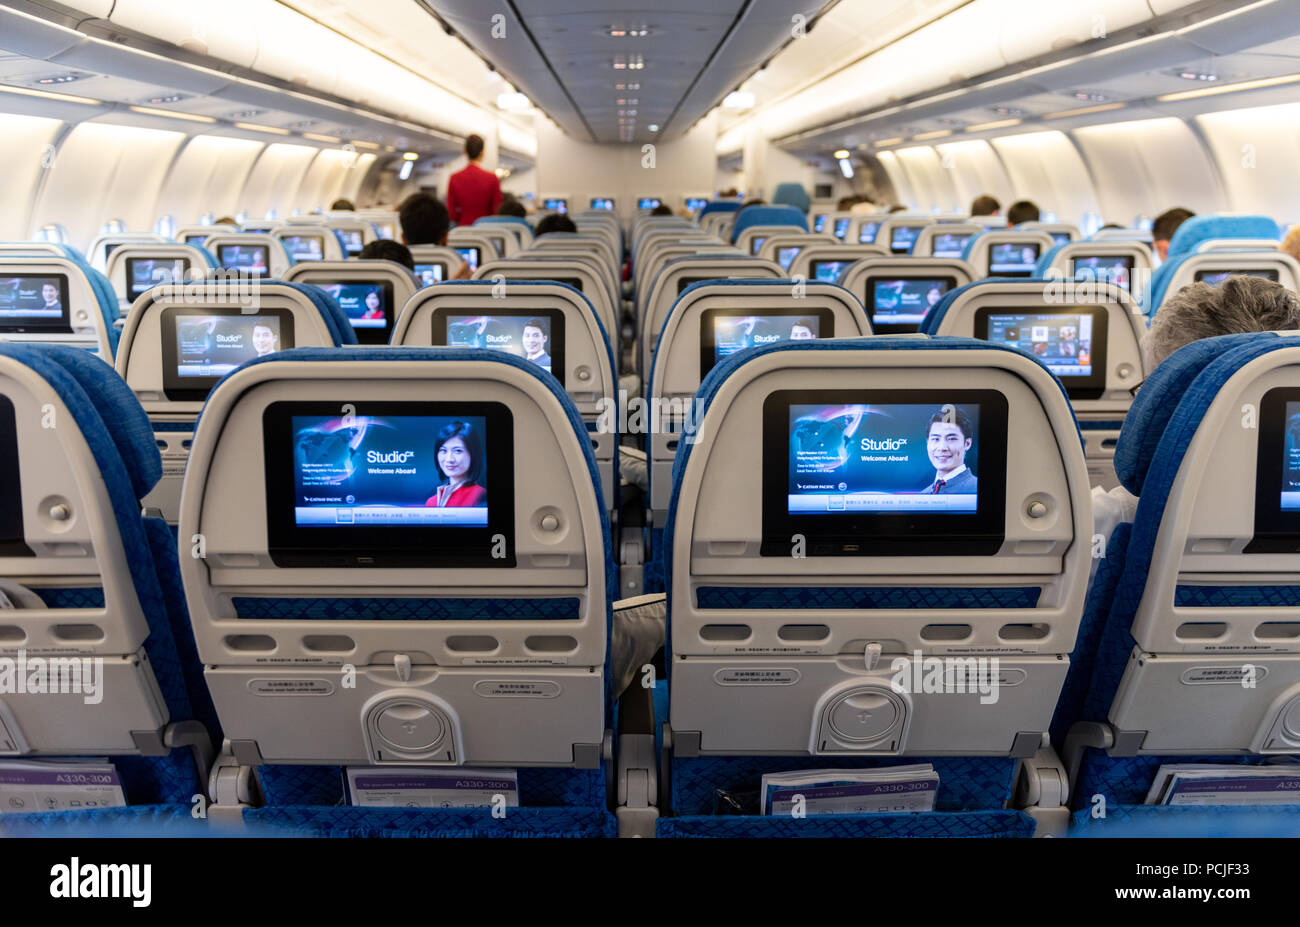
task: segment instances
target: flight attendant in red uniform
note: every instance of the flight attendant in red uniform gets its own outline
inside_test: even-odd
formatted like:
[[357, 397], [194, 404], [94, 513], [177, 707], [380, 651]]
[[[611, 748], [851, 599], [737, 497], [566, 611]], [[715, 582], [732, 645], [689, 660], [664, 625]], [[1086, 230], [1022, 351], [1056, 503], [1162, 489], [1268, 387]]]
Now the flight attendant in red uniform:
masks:
[[484, 455], [482, 437], [469, 423], [457, 421], [445, 426], [439, 433], [436, 448], [437, 466], [443, 481], [425, 503], [426, 507], [476, 507], [486, 505], [486, 490], [481, 484], [484, 467], [483, 459]]
[[495, 173], [483, 169], [480, 165], [484, 149], [484, 141], [479, 135], [472, 134], [466, 139], [465, 153], [469, 161], [467, 166], [450, 177], [448, 186], [447, 205], [452, 221], [459, 226], [470, 226], [479, 218], [496, 214], [502, 202], [502, 193], [499, 180]]

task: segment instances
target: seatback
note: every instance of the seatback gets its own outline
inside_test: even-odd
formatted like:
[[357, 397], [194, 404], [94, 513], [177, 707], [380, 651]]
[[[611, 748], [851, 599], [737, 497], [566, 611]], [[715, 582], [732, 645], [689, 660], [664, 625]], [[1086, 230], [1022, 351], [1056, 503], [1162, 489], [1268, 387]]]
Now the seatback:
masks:
[[[241, 763], [336, 763], [366, 765], [502, 765], [598, 767], [611, 707], [605, 689], [611, 590], [609, 524], [597, 493], [594, 457], [576, 410], [555, 382], [529, 363], [495, 352], [450, 348], [361, 348], [353, 350], [299, 350], [242, 367], [213, 391], [200, 420], [182, 502], [181, 534], [205, 538], [206, 559], [188, 559], [181, 570], [200, 655], [233, 755]], [[478, 472], [456, 492], [471, 491], [449, 517], [423, 502], [441, 496], [436, 446], [447, 427], [463, 445], [484, 448]], [[334, 473], [351, 475], [350, 456], [405, 458], [417, 472], [347, 480], [350, 502], [322, 509], [303, 493], [313, 459], [332, 471], [318, 478], [339, 485]], [[421, 518], [357, 529], [348, 525], [394, 512], [393, 505]], [[275, 711], [267, 711], [261, 692], [277, 690]], [[336, 524], [315, 536], [302, 523]], [[269, 671], [264, 658], [274, 651], [279, 665]], [[418, 487], [399, 477], [418, 475]]]
[[124, 244], [145, 243], [163, 244], [168, 241], [163, 236], [149, 233], [111, 233], [98, 236], [92, 243], [86, 254], [86, 259], [94, 269], [104, 272], [107, 266], [108, 259], [116, 248]]
[[137, 300], [124, 328], [115, 367], [144, 409], [152, 425], [156, 446], [162, 451], [163, 475], [145, 503], [160, 510], [169, 524], [176, 524], [179, 514], [180, 491], [193, 434], [194, 423], [211, 388], [224, 375], [262, 350], [277, 351], [296, 346], [332, 346], [357, 343], [347, 318], [330, 296], [315, 287], [276, 281], [211, 280], [153, 287]]
[[495, 243], [492, 238], [470, 227], [456, 227], [449, 232], [447, 238], [448, 246], [460, 252], [463, 259], [475, 270], [487, 262], [501, 256], [497, 251]]
[[985, 231], [985, 227], [977, 223], [970, 222], [956, 223], [944, 223], [936, 222], [921, 229], [910, 254], [917, 257], [931, 257], [960, 259], [965, 252], [965, 246], [973, 237]]
[[1034, 272], [1035, 278], [1062, 277], [1112, 283], [1129, 293], [1137, 300], [1144, 294], [1151, 281], [1154, 261], [1150, 247], [1139, 241], [1106, 241], [1086, 240], [1056, 246], [1039, 259]]
[[533, 240], [533, 230], [526, 219], [514, 216], [497, 216], [483, 216], [474, 223], [476, 227], [482, 225], [496, 225], [510, 232], [515, 236], [517, 246], [521, 249], [526, 247]]
[[649, 243], [641, 250], [641, 257], [635, 266], [632, 279], [634, 300], [639, 306], [647, 295], [649, 288], [667, 263], [676, 258], [701, 254], [730, 254], [740, 256], [745, 255], [741, 250], [711, 237], [699, 236], [678, 239], [662, 238]]
[[808, 233], [776, 233], [766, 239], [756, 256], [763, 260], [774, 261], [782, 268], [783, 272], [788, 272], [794, 260], [804, 247], [815, 244], [834, 245], [836, 240], [831, 235]]
[[[1039, 748], [1061, 686], [1081, 615], [1089, 568], [1090, 503], [1086, 467], [1067, 398], [1047, 370], [1030, 357], [969, 339], [872, 338], [775, 344], [742, 353], [715, 369], [696, 396], [696, 434], [679, 445], [666, 527], [671, 664], [671, 731], [674, 755], [759, 754], [831, 756], [928, 755], [1028, 756]], [[934, 415], [938, 435], [970, 433], [974, 444], [963, 453], [971, 485], [939, 502], [927, 491], [936, 469], [919, 449]], [[912, 685], [926, 660], [936, 663], [955, 685]], [[970, 680], [979, 672], [997, 696], [979, 695]], [[869, 453], [884, 459], [847, 467], [844, 462]]]
[[111, 362], [117, 349], [118, 332], [113, 323], [118, 318], [119, 306], [110, 284], [103, 274], [76, 258], [34, 254], [28, 256], [14, 254], [0, 256], [0, 342], [65, 344], [90, 351]]
[[[819, 215], [814, 218], [810, 226], [810, 231], [830, 234], [839, 241], [843, 242], [848, 241], [848, 231], [855, 216], [849, 211], [832, 211], [823, 217]], [[818, 220], [821, 220], [821, 228], [818, 227]]]
[[365, 245], [377, 239], [373, 225], [368, 221], [358, 218], [329, 217], [326, 224], [334, 233], [344, 254], [344, 258], [357, 256], [363, 249]]
[[500, 225], [480, 225], [476, 221], [473, 225], [475, 232], [488, 238], [492, 241], [498, 255], [505, 257], [512, 256], [521, 249], [517, 235]]
[[225, 224], [221, 225], [206, 225], [180, 226], [175, 230], [173, 238], [177, 243], [203, 246], [207, 237], [218, 232], [239, 233], [238, 226]]
[[811, 245], [802, 250], [792, 263], [788, 274], [793, 278], [801, 276], [808, 280], [819, 280], [823, 282], [836, 282], [845, 271], [855, 262], [862, 259], [888, 256], [888, 250], [880, 245], [829, 244], [831, 245]]
[[[598, 269], [577, 258], [533, 256], [526, 257], [522, 255], [515, 258], [494, 260], [480, 267], [472, 278], [476, 280], [495, 280], [499, 275], [503, 280], [534, 281], [555, 281], [573, 286], [585, 296], [594, 308], [607, 334], [616, 341], [618, 337], [618, 309], [612, 301], [608, 284]], [[618, 358], [618, 346], [614, 344], [615, 357]]]
[[803, 211], [790, 206], [779, 206], [756, 205], [743, 208], [737, 213], [731, 229], [731, 241], [743, 248], [742, 236], [748, 228], [761, 226], [780, 226], [791, 227], [799, 231], [808, 231], [807, 221]]
[[[17, 664], [25, 684], [0, 694], [0, 755], [12, 757], [109, 757], [129, 804], [154, 806], [140, 811], [157, 825], [166, 817], [188, 819], [193, 798], [205, 791], [206, 766], [177, 744], [193, 743], [201, 756], [212, 756], [207, 733], [196, 722], [190, 693], [202, 694], [197, 661], [188, 666], [180, 654], [193, 652], [178, 587], [175, 546], [164, 525], [141, 515], [140, 500], [160, 476], [159, 458], [142, 411], [109, 365], [68, 347], [0, 344], [0, 588], [6, 596], [0, 654]], [[41, 807], [55, 813], [30, 816], [37, 826], [71, 822], [79, 813], [61, 798]], [[121, 822], [128, 813], [112, 807], [99, 816]], [[8, 832], [16, 819], [0, 817], [0, 829]], [[41, 663], [50, 673], [39, 682]]]
[[722, 253], [710, 253], [669, 259], [647, 288], [645, 299], [640, 302], [637, 329], [638, 371], [644, 377], [650, 371], [650, 362], [658, 337], [673, 305], [688, 286], [705, 280], [761, 278], [780, 279], [782, 274], [778, 264], [743, 255]]
[[534, 362], [556, 377], [586, 424], [595, 454], [606, 508], [613, 510], [617, 499], [617, 429], [598, 427], [617, 401], [617, 383], [613, 347], [597, 313], [583, 293], [568, 285], [551, 282], [509, 281], [504, 285], [482, 280], [458, 281], [420, 291], [403, 308], [392, 337], [393, 346], [444, 346], [485, 348], [527, 359], [524, 327], [533, 327], [543, 334], [542, 355]]
[[1138, 241], [1151, 245], [1153, 241], [1153, 233], [1148, 229], [1121, 228], [1109, 229], [1103, 228], [1094, 233], [1088, 240], [1093, 241]]
[[832, 283], [754, 280], [714, 280], [692, 284], [676, 299], [659, 334], [646, 381], [646, 397], [657, 412], [658, 425], [646, 443], [650, 460], [649, 525], [662, 528], [670, 499], [672, 466], [678, 444], [696, 423], [689, 414], [693, 398], [710, 371], [734, 353], [749, 347], [803, 338], [854, 338], [873, 334], [861, 303], [842, 287]]
[[528, 250], [532, 252], [543, 252], [554, 249], [563, 250], [576, 250], [592, 254], [598, 257], [611, 280], [617, 280], [620, 276], [620, 266], [615, 250], [604, 235], [556, 232], [542, 235], [535, 239]]
[[877, 256], [863, 258], [852, 263], [839, 277], [839, 282], [863, 303], [874, 334], [906, 334], [919, 330], [930, 311], [944, 295], [977, 279], [974, 270], [962, 260], [932, 257]]
[[1032, 277], [1038, 260], [1056, 245], [1049, 233], [1038, 231], [1001, 230], [989, 230], [971, 239], [967, 244], [963, 258], [983, 277]]
[[310, 284], [320, 288], [336, 302], [356, 334], [358, 344], [388, 344], [400, 310], [416, 292], [417, 282], [411, 271], [398, 262], [376, 259], [351, 259], [344, 261], [302, 263], [291, 268], [284, 276], [285, 283]]
[[1300, 397], [1300, 343], [1293, 332], [1227, 336], [1194, 343], [1171, 355], [1139, 393], [1143, 415], [1135, 408], [1122, 436], [1116, 465], [1125, 486], [1140, 498], [1126, 547], [1106, 553], [1117, 560], [1113, 598], [1094, 609], [1101, 623], [1084, 715], [1099, 720], [1105, 716], [1113, 732], [1111, 754], [1286, 754], [1300, 752], [1300, 637], [1296, 633], [1297, 544], [1293, 495], [1296, 397]]
[[206, 239], [203, 246], [215, 257], [219, 268], [266, 279], [281, 279], [291, 265], [288, 254], [280, 239], [268, 233], [239, 232], [235, 233], [214, 233]]
[[883, 248], [885, 253], [898, 255], [911, 254], [922, 229], [938, 223], [934, 216], [898, 213], [884, 217], [877, 229], [873, 243]]
[[622, 230], [617, 220], [612, 214], [601, 211], [583, 212], [576, 216], [575, 220], [579, 233], [588, 234], [598, 234], [603, 236], [616, 256], [621, 271], [623, 249], [622, 236]]
[[714, 212], [707, 215], [701, 215], [698, 219], [700, 228], [707, 233], [721, 237], [729, 237], [728, 232], [731, 224], [734, 220], [734, 212]]
[[875, 244], [880, 228], [887, 218], [886, 214], [876, 213], [866, 213], [852, 216], [843, 239], [846, 244]]
[[772, 203], [776, 205], [787, 205], [797, 209], [804, 214], [808, 213], [811, 203], [806, 189], [802, 184], [791, 182], [784, 182], [777, 185], [772, 197]]
[[1278, 224], [1268, 216], [1233, 214], [1205, 214], [1190, 217], [1180, 224], [1170, 240], [1168, 254], [1170, 258], [1194, 251], [1201, 242], [1214, 239], [1267, 239], [1275, 241], [1280, 237]]
[[1145, 313], [1153, 316], [1164, 302], [1184, 287], [1195, 282], [1218, 283], [1229, 275], [1241, 274], [1266, 277], [1295, 292], [1300, 292], [1300, 264], [1291, 255], [1279, 250], [1236, 251], [1214, 251], [1202, 253], [1187, 252], [1168, 258], [1153, 274], [1143, 302]]
[[1146, 330], [1145, 319], [1128, 293], [1109, 283], [1055, 279], [1049, 280], [981, 280], [948, 294], [931, 312], [921, 330], [927, 334], [972, 337], [1023, 350], [1039, 358], [1060, 379], [1065, 388], [1084, 437], [1090, 477], [1094, 484], [1109, 488], [1118, 484], [1114, 471], [1115, 447], [1135, 389], [1145, 378], [1140, 341]]
[[423, 286], [452, 279], [459, 270], [463, 262], [460, 254], [452, 248], [433, 245], [416, 245], [410, 247], [415, 269], [416, 281]]
[[171, 283], [203, 278], [216, 268], [215, 259], [210, 252], [200, 246], [181, 244], [124, 244], [114, 250], [109, 257], [106, 274], [119, 300], [127, 306], [146, 290], [159, 283]]
[[1015, 228], [1019, 230], [1032, 231], [1042, 231], [1048, 233], [1053, 239], [1055, 245], [1063, 245], [1078, 241], [1083, 237], [1078, 226], [1068, 223], [1032, 221], [1018, 224]]
[[270, 234], [281, 241], [291, 265], [304, 262], [327, 261], [342, 261], [348, 256], [344, 251], [338, 237], [331, 228], [323, 224], [310, 224], [299, 223], [273, 227]]

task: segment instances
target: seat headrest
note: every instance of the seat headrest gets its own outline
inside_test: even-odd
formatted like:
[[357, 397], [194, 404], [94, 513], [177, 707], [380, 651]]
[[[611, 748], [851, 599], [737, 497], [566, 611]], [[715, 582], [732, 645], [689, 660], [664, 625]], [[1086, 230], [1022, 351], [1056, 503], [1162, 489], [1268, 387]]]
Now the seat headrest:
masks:
[[806, 218], [801, 211], [791, 206], [776, 205], [772, 206], [750, 206], [740, 211], [733, 224], [731, 242], [736, 242], [743, 231], [747, 228], [760, 225], [789, 225], [806, 232], [808, 228]]
[[1025, 278], [1021, 277], [991, 277], [980, 279], [958, 287], [946, 293], [930, 311], [918, 329], [920, 333], [932, 335], [938, 332], [942, 321], [953, 304], [965, 293], [974, 288], [994, 284], [1036, 284], [1043, 287], [1051, 285], [1054, 281], [1040, 277]]
[[1243, 333], [1203, 339], [1189, 343], [1166, 358], [1143, 382], [1125, 418], [1114, 456], [1115, 472], [1121, 484], [1134, 495], [1141, 496], [1153, 460], [1169, 422], [1192, 382], [1214, 361], [1226, 353], [1263, 337], [1277, 338], [1270, 333]]
[[715, 213], [727, 213], [738, 212], [742, 205], [739, 201], [729, 200], [712, 201], [707, 204], [700, 210], [699, 217]]
[[772, 204], [777, 205], [787, 205], [795, 208], [806, 214], [810, 207], [811, 203], [806, 189], [800, 183], [786, 182], [777, 185], [772, 198]]
[[1188, 219], [1179, 226], [1170, 242], [1168, 253], [1170, 257], [1194, 251], [1201, 242], [1213, 239], [1276, 239], [1280, 237], [1278, 224], [1269, 217], [1257, 215], [1198, 215]]
[[[162, 476], [162, 465], [152, 426], [139, 402], [125, 382], [112, 367], [85, 350], [62, 345], [26, 344], [0, 344], [0, 355], [11, 357], [40, 374], [56, 391], [77, 420], [88, 442], [93, 444], [102, 435], [112, 443], [123, 465], [136, 503], [153, 489]], [[88, 424], [96, 419], [103, 424], [98, 427]], [[95, 417], [85, 416], [83, 412], [91, 412]]]

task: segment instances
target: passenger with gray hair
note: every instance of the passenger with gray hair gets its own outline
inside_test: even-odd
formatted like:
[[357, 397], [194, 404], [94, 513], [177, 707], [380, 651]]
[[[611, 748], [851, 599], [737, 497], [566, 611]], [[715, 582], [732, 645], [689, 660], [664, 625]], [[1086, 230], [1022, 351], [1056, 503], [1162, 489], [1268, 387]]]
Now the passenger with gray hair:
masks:
[[[1248, 275], [1234, 275], [1217, 284], [1195, 283], [1184, 287], [1162, 304], [1141, 344], [1145, 368], [1148, 373], [1183, 346], [1202, 339], [1232, 334], [1300, 329], [1300, 297], [1277, 283]], [[1107, 491], [1095, 486], [1092, 491], [1093, 531], [1108, 540], [1117, 524], [1134, 519], [1138, 499], [1121, 485]], [[1098, 561], [1093, 559], [1094, 574]]]

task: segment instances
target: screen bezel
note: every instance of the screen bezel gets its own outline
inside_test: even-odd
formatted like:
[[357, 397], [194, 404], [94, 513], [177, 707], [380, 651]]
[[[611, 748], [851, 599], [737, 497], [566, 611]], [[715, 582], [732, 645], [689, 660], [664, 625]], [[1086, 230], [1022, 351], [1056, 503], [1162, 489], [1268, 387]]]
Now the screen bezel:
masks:
[[[285, 234], [279, 237], [279, 241], [291, 260], [296, 263], [310, 263], [316, 261], [322, 261], [326, 259], [325, 253], [326, 247], [324, 235], [316, 233], [298, 233], [294, 234]], [[303, 240], [306, 239], [315, 239], [319, 244], [320, 258], [298, 258], [290, 249], [289, 240]]]
[[[390, 343], [395, 321], [401, 307], [396, 306], [394, 302], [394, 287], [391, 280], [336, 279], [317, 286], [376, 286], [381, 287], [385, 306], [385, 324], [382, 328], [365, 326], [359, 327], [353, 325], [350, 316], [348, 321], [356, 336], [359, 344], [368, 345], [386, 345]], [[340, 305], [340, 310], [347, 315]]]
[[1131, 289], [1136, 263], [1136, 258], [1132, 255], [1079, 254], [1071, 258], [1071, 278], [1077, 280], [1081, 272], [1099, 270], [1098, 268], [1079, 267], [1079, 261], [1094, 259], [1101, 261], [1123, 260], [1129, 282], [1128, 286], [1121, 286], [1113, 281], [1097, 275], [1087, 278], [1090, 282], [1107, 283], [1118, 286], [1127, 292]]
[[[280, 401], [268, 405], [262, 412], [268, 553], [278, 567], [405, 568], [513, 568], [516, 564], [514, 541], [513, 417], [509, 408], [500, 402], [391, 401], [351, 403], [352, 411], [357, 416], [473, 416], [486, 418], [485, 450], [490, 501], [487, 527], [423, 526], [399, 527], [300, 527], [294, 523], [293, 416], [339, 416], [342, 402]], [[495, 536], [504, 537], [504, 557], [492, 557]]]
[[62, 313], [58, 318], [43, 319], [37, 318], [21, 323], [12, 318], [0, 318], [0, 332], [14, 334], [50, 334], [55, 333], [68, 334], [72, 333], [70, 300], [69, 293], [70, 288], [68, 275], [64, 273], [43, 273], [22, 272], [0, 274], [0, 280], [54, 280], [59, 290]]
[[[888, 244], [891, 253], [897, 255], [909, 255], [913, 253], [917, 242], [927, 224], [923, 223], [918, 225], [908, 224], [900, 224], [890, 227], [890, 240]], [[909, 247], [900, 249], [894, 245], [897, 234], [906, 229], [915, 230]]]
[[818, 340], [834, 338], [834, 311], [829, 305], [804, 310], [782, 309], [766, 310], [741, 307], [730, 308], [716, 307], [703, 310], [700, 315], [700, 377], [702, 381], [720, 360], [716, 358], [716, 319], [750, 316], [789, 318], [803, 318], [812, 317], [818, 319]]
[[1281, 509], [1283, 460], [1286, 426], [1286, 407], [1288, 403], [1300, 403], [1300, 387], [1274, 387], [1266, 392], [1260, 402], [1256, 470], [1254, 524], [1253, 538], [1244, 548], [1244, 553], [1300, 553], [1300, 510], [1288, 512]]
[[[455, 315], [479, 315], [488, 314], [511, 318], [545, 317], [550, 323], [550, 333], [548, 341], [548, 351], [552, 359], [550, 375], [556, 379], [562, 388], [565, 384], [565, 356], [566, 334], [564, 309], [556, 307], [529, 309], [507, 308], [495, 308], [490, 311], [462, 307], [440, 306], [433, 310], [430, 321], [432, 346], [447, 346], [447, 330], [449, 317]], [[489, 347], [482, 350], [494, 350]]]
[[[931, 257], [952, 260], [961, 258], [970, 242], [977, 233], [971, 232], [953, 232], [937, 231], [930, 240]], [[942, 236], [962, 239], [962, 243], [959, 249], [955, 254], [950, 251], [945, 251], [941, 253], [937, 250], [937, 240]], [[915, 252], [915, 242], [913, 249]]]
[[[4, 512], [9, 521], [7, 528], [0, 536], [0, 557], [32, 557], [36, 554], [25, 542], [21, 485], [21, 466], [18, 455], [18, 441], [16, 411], [13, 403], [8, 396], [0, 394], [0, 512]], [[12, 536], [5, 537], [12, 532]]]
[[278, 319], [280, 326], [280, 352], [296, 345], [293, 310], [286, 308], [266, 308], [253, 312], [244, 312], [237, 308], [224, 307], [172, 306], [163, 309], [160, 314], [160, 330], [162, 341], [163, 388], [168, 401], [204, 402], [212, 389], [224, 376], [204, 377], [180, 377], [177, 372], [179, 353], [177, 341], [177, 319], [187, 316], [206, 317], [214, 316], [231, 318], [272, 316]]
[[[816, 282], [837, 283], [843, 275], [859, 258], [846, 259], [842, 258], [826, 258], [813, 260], [809, 262], [808, 282]], [[817, 272], [820, 267], [827, 264], [840, 264], [845, 265], [833, 281], [827, 281], [820, 279]]]
[[1092, 354], [1091, 360], [1092, 372], [1089, 376], [1062, 376], [1052, 372], [1065, 388], [1070, 400], [1098, 400], [1105, 394], [1106, 381], [1109, 313], [1104, 306], [1075, 306], [1056, 308], [1032, 308], [983, 306], [977, 309], [974, 319], [974, 337], [988, 342], [989, 319], [994, 315], [1075, 316], [1090, 315], [1093, 321]]
[[[1265, 279], [1275, 283], [1279, 282], [1279, 271], [1275, 268], [1261, 267], [1257, 269], [1251, 268], [1237, 268], [1203, 269], [1195, 271], [1193, 283], [1207, 282], [1205, 278], [1211, 275], [1216, 275], [1226, 273], [1230, 276], [1253, 276], [1261, 279]], [[1213, 286], [1218, 284], [1209, 284]]]
[[948, 275], [931, 276], [927, 275], [873, 275], [866, 277], [863, 303], [866, 308], [873, 334], [913, 333], [918, 331], [924, 320], [920, 323], [876, 323], [875, 288], [878, 283], [899, 281], [910, 282], [936, 282], [948, 284], [943, 297], [958, 287], [956, 276]]
[[471, 267], [471, 273], [476, 272], [482, 261], [482, 248], [479, 246], [457, 246], [453, 245], [452, 247], [460, 256], [462, 261], [469, 265], [471, 262], [463, 252], [468, 251], [473, 252], [474, 258]]
[[[420, 289], [440, 283], [445, 282], [452, 271], [444, 261], [431, 261], [427, 263], [414, 263], [414, 270], [417, 280], [421, 284]], [[421, 267], [426, 267], [431, 268], [438, 267], [442, 268], [442, 279], [427, 283], [423, 282]]]
[[157, 282], [151, 284], [143, 290], [135, 291], [134, 286], [134, 270], [137, 264], [142, 261], [156, 262], [161, 261], [174, 263], [180, 261], [183, 265], [180, 279], [174, 279], [168, 282], [175, 284], [183, 284], [188, 277], [190, 266], [189, 259], [185, 257], [167, 257], [161, 258], [127, 257], [124, 262], [124, 269], [127, 294], [134, 299], [156, 286], [165, 284]]
[[[858, 244], [873, 244], [875, 241], [883, 221], [864, 221], [859, 224], [858, 239]], [[870, 227], [872, 235], [868, 238], [864, 238], [863, 234]]]
[[[803, 535], [806, 556], [995, 556], [1005, 540], [1008, 406], [1004, 393], [989, 389], [914, 390], [904, 389], [775, 390], [764, 400], [762, 442], [762, 528], [761, 557], [790, 557], [794, 535]], [[791, 405], [839, 405], [852, 403], [872, 405], [973, 404], [980, 405], [980, 446], [978, 507], [975, 513], [872, 513], [796, 515], [788, 514], [789, 460], [789, 412]]]
[[1043, 252], [1042, 243], [1033, 241], [1026, 242], [1002, 241], [1004, 242], [990, 242], [988, 250], [988, 260], [989, 276], [994, 276], [1002, 278], [1032, 278], [1034, 271], [1033, 267], [1024, 271], [1000, 271], [994, 270], [994, 248], [1012, 246], [1018, 248], [1031, 247], [1035, 249], [1034, 263], [1041, 259]]
[[[260, 279], [267, 279], [271, 277], [271, 249], [269, 245], [262, 243], [248, 243], [226, 242], [215, 244], [217, 263], [222, 270], [243, 274]], [[232, 267], [227, 265], [223, 256], [224, 249], [235, 248], [260, 248], [265, 252], [266, 264], [266, 273], [255, 273], [244, 267]]]

